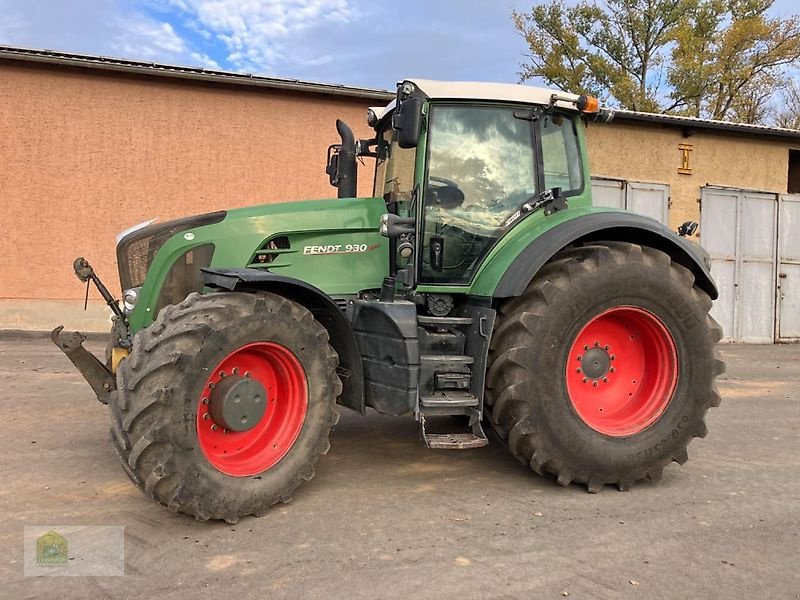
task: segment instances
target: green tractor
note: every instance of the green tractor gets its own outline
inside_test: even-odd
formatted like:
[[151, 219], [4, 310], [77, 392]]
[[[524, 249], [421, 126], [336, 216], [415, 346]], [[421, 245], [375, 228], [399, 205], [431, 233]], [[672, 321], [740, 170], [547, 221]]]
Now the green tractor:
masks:
[[[105, 362], [83, 349], [81, 334], [53, 330], [53, 341], [67, 354], [111, 412], [113, 443], [126, 473], [148, 496], [176, 511], [234, 523], [242, 516], [263, 514], [273, 503], [289, 501], [296, 486], [312, 477], [319, 455], [326, 454], [340, 404], [363, 414], [367, 408], [389, 415], [412, 415], [420, 424], [422, 441], [432, 449], [469, 449], [487, 445], [486, 425], [519, 461], [564, 486], [577, 481], [595, 493], [608, 483], [626, 491], [638, 479], [658, 480], [667, 463], [687, 461], [687, 443], [706, 434], [705, 411], [721, 402], [714, 381], [725, 368], [714, 352], [722, 330], [708, 314], [717, 293], [705, 251], [687, 239], [697, 226], [686, 222], [677, 235], [655, 221], [631, 213], [593, 207], [584, 127], [613, 116], [593, 98], [523, 86], [407, 80], [399, 84], [394, 102], [367, 115], [375, 137], [357, 141], [348, 125], [337, 121], [341, 142], [329, 148], [327, 172], [339, 198], [257, 206], [134, 227], [120, 235], [117, 252], [123, 302], [120, 306], [82, 257], [73, 265], [80, 280], [94, 282], [116, 315]], [[375, 157], [373, 198], [356, 198], [357, 165], [366, 157]], [[448, 415], [436, 424], [447, 433], [431, 433], [431, 418]]]

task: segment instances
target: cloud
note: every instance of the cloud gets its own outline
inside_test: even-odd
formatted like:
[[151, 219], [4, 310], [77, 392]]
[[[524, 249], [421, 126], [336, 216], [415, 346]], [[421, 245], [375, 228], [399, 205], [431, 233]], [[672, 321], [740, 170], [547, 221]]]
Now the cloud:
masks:
[[184, 56], [187, 52], [187, 46], [184, 40], [176, 34], [171, 24], [164, 22], [159, 22], [138, 14], [133, 20], [127, 19], [118, 19], [114, 26], [119, 30], [119, 36], [110, 42], [110, 46], [114, 53], [123, 56], [133, 56], [144, 59], [159, 59], [164, 56]]
[[[128, 58], [179, 63], [195, 63], [200, 60], [210, 63], [214, 61], [194, 51], [168, 20], [153, 16], [141, 10], [130, 8], [120, 0], [72, 0], [68, 2], [35, 2], [28, 0], [0, 0], [0, 44], [4, 44], [93, 54], [119, 56]], [[193, 59], [194, 54], [198, 54], [198, 60]]]
[[[360, 14], [348, 0], [273, 0], [269, 2], [261, 2], [257, 0], [167, 0], [170, 7], [188, 19], [189, 27], [205, 39], [217, 39], [223, 44], [228, 54], [226, 59], [237, 70], [271, 73], [285, 64], [293, 62], [292, 42], [309, 30], [320, 25], [342, 26], [357, 20]], [[314, 56], [299, 60], [300, 64], [312, 63], [316, 66], [330, 61], [327, 57]]]

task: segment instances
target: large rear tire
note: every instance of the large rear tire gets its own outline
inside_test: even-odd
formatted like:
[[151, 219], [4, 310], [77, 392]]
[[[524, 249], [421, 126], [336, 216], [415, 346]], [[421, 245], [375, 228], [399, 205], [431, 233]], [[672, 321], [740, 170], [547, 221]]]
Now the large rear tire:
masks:
[[193, 515], [200, 520], [221, 519], [233, 524], [244, 515], [260, 515], [276, 502], [288, 502], [300, 482], [313, 478], [316, 460], [329, 449], [329, 431], [338, 419], [334, 403], [342, 388], [336, 372], [338, 356], [328, 343], [328, 333], [307, 309], [294, 302], [271, 293], [216, 293], [189, 295], [181, 304], [162, 308], [154, 324], [135, 335], [131, 355], [120, 364], [117, 374], [118, 390], [111, 396], [112, 439], [126, 473], [147, 495], [173, 510]]
[[708, 315], [712, 300], [695, 285], [692, 273], [659, 250], [621, 242], [596, 243], [562, 251], [538, 274], [522, 295], [501, 306], [491, 344], [486, 396], [488, 419], [514, 455], [541, 475], [552, 474], [564, 487], [571, 482], [585, 483], [590, 492], [598, 492], [607, 483], [626, 491], [639, 479], [660, 480], [663, 468], [671, 462], [685, 463], [689, 441], [707, 434], [704, 418], [708, 408], [719, 405], [720, 398], [715, 385], [715, 378], [725, 370], [714, 349], [721, 336], [721, 327]]

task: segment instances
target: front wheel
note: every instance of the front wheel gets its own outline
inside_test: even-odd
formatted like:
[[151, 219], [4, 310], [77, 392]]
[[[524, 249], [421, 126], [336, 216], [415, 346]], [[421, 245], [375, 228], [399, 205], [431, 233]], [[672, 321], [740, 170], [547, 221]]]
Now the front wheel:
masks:
[[338, 418], [334, 402], [342, 388], [336, 372], [338, 358], [322, 325], [301, 305], [271, 293], [214, 293], [189, 295], [181, 304], [162, 308], [154, 324], [136, 334], [130, 356], [121, 363], [117, 373], [118, 389], [111, 397], [112, 439], [127, 474], [147, 495], [174, 510], [194, 515], [197, 519], [221, 519], [233, 523], [242, 516], [263, 513], [272, 503], [289, 501], [296, 486], [313, 476], [316, 459], [329, 449], [329, 431]]
[[553, 474], [562, 486], [574, 481], [586, 484], [590, 492], [598, 491], [606, 484], [615, 484], [624, 491], [641, 478], [660, 479], [664, 467], [671, 462], [685, 463], [690, 440], [707, 434], [704, 419], [707, 409], [721, 402], [715, 386], [716, 376], [724, 371], [724, 363], [716, 357], [715, 346], [721, 336], [721, 327], [708, 315], [712, 300], [694, 284], [693, 274], [658, 250], [620, 242], [596, 243], [560, 252], [535, 278], [522, 296], [501, 307], [491, 345], [486, 397], [489, 420], [513, 453], [539, 474]]

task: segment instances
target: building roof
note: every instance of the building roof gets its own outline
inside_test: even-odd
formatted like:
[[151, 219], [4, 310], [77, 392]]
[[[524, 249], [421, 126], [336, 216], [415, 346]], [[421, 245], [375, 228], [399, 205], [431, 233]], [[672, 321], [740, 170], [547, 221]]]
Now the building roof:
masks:
[[0, 46], [0, 59], [42, 63], [60, 66], [67, 66], [155, 76], [197, 80], [238, 85], [257, 86], [275, 89], [343, 96], [373, 100], [387, 101], [395, 95], [385, 90], [312, 82], [286, 78], [271, 77], [217, 70], [124, 59], [47, 50]]
[[[394, 92], [373, 88], [366, 88], [240, 73], [226, 71], [47, 50], [0, 46], [0, 60], [14, 60], [146, 75], [261, 87], [292, 91], [333, 95], [387, 102], [394, 98]], [[455, 99], [496, 100], [534, 104], [548, 104], [553, 93], [571, 100], [577, 99], [577, 95], [546, 88], [505, 83], [453, 82], [410, 78], [430, 98]], [[713, 130], [760, 136], [800, 139], [800, 130], [698, 118], [623, 110], [615, 110], [615, 120], [650, 123], [679, 127], [689, 130]], [[384, 106], [375, 110], [379, 117], [392, 107]], [[569, 102], [562, 102], [559, 106], [575, 109]]]
[[622, 121], [634, 121], [654, 123], [659, 123], [666, 126], [679, 126], [688, 130], [716, 130], [762, 136], [800, 139], [800, 130], [771, 126], [724, 121], [684, 116], [631, 111], [627, 110], [616, 110], [614, 119]]

